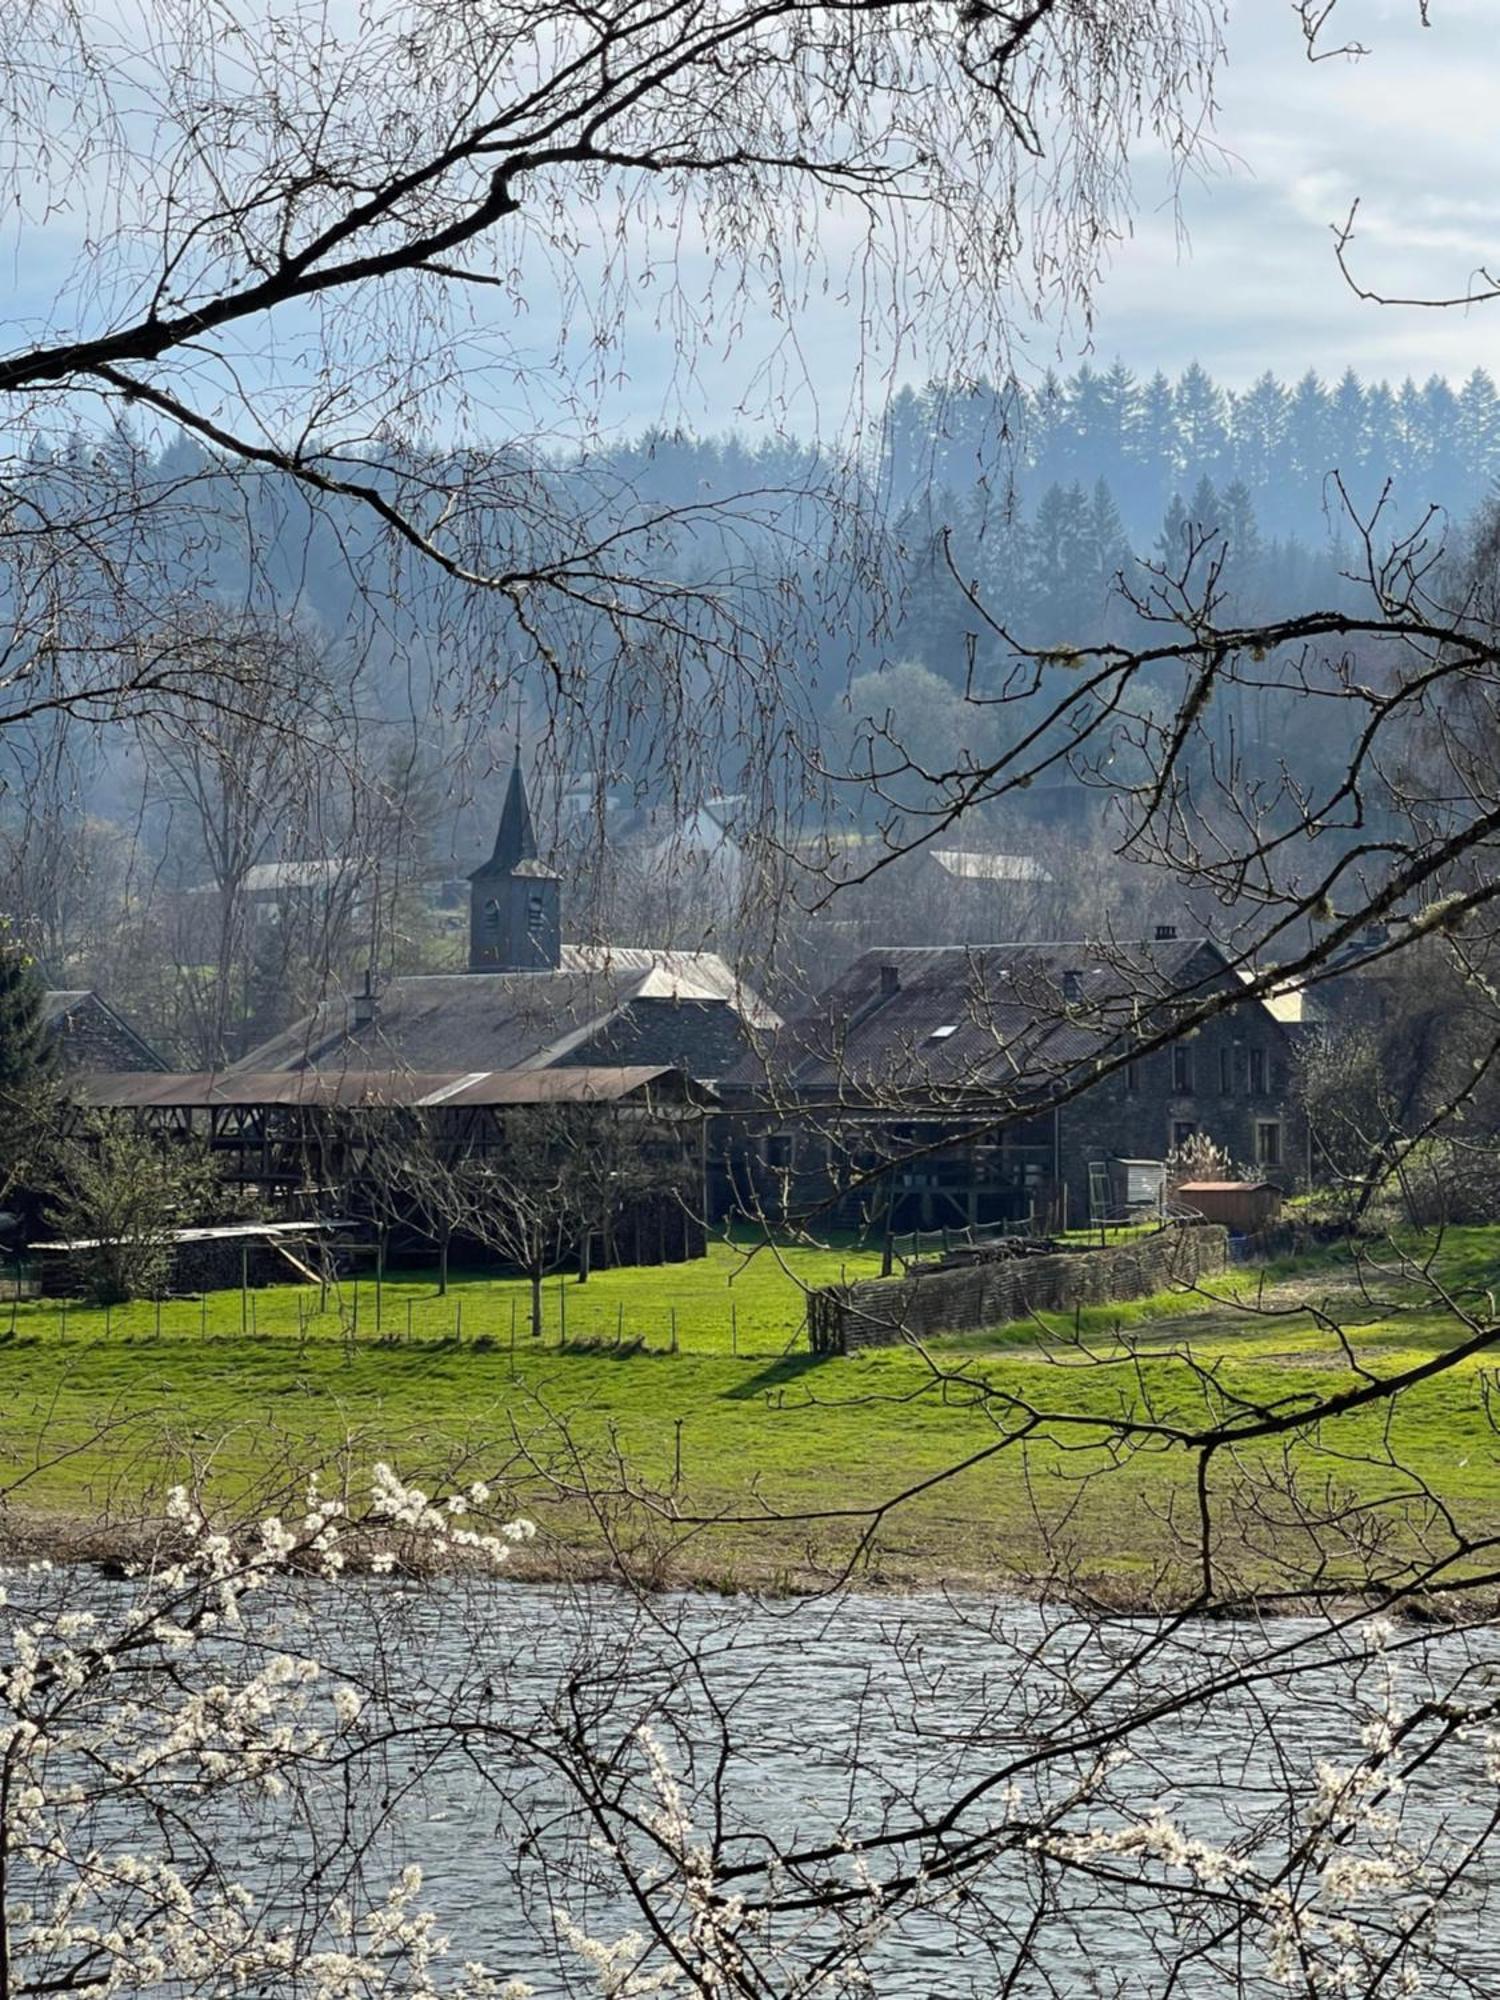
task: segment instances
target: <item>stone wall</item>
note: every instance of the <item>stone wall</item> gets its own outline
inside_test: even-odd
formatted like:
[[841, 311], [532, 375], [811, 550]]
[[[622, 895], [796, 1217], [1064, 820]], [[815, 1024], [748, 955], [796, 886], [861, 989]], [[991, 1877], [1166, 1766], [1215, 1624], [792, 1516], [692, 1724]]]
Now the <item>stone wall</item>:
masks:
[[1228, 1231], [1216, 1225], [1173, 1226], [1117, 1246], [1050, 1255], [1032, 1255], [888, 1280], [875, 1279], [817, 1290], [809, 1295], [808, 1324], [814, 1352], [843, 1355], [862, 1347], [894, 1345], [906, 1339], [981, 1330], [1024, 1318], [1031, 1311], [1071, 1311], [1075, 1306], [1123, 1302], [1224, 1272], [1227, 1260]]

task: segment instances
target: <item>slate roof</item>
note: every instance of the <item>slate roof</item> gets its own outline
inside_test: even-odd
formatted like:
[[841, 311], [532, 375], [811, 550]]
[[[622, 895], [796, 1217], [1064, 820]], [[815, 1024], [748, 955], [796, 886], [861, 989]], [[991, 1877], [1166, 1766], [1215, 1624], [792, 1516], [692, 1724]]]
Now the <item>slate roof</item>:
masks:
[[745, 1047], [741, 1020], [776, 1022], [717, 955], [564, 947], [564, 963], [558, 971], [424, 975], [393, 978], [379, 990], [373, 1020], [360, 1023], [352, 999], [332, 1000], [245, 1056], [230, 1072], [315, 1069], [406, 1070], [418, 1073], [492, 1072], [584, 1065], [680, 1065], [698, 1080], [712, 1080], [737, 1059]]
[[43, 994], [40, 1013], [55, 1052], [58, 1067], [67, 1075], [96, 1071], [164, 1072], [168, 1067], [163, 1057], [94, 989], [52, 989]]
[[899, 1101], [950, 1101], [1052, 1081], [1117, 1042], [1144, 1010], [1159, 1007], [1175, 993], [1209, 990], [1229, 976], [1227, 959], [1211, 941], [1197, 938], [1102, 946], [1084, 941], [953, 947], [880, 948], [865, 953], [809, 1007], [719, 1080], [727, 1094]]

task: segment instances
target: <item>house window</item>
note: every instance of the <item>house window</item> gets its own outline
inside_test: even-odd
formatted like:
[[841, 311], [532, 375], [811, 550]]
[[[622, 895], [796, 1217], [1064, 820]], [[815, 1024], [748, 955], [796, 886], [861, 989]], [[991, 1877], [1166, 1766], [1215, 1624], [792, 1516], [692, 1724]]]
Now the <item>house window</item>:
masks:
[[1266, 1054], [1263, 1049], [1250, 1049], [1249, 1054], [1249, 1090], [1252, 1095], [1264, 1094], [1267, 1086], [1267, 1075]]
[[529, 894], [527, 904], [527, 930], [534, 940], [545, 929], [545, 908], [543, 896], [540, 892], [534, 891]]
[[1276, 1121], [1257, 1121], [1255, 1129], [1256, 1164], [1265, 1167], [1278, 1167], [1282, 1161], [1282, 1132], [1280, 1123]]
[[1234, 1050], [1232, 1046], [1223, 1046], [1219, 1051], [1218, 1059], [1219, 1075], [1219, 1090], [1222, 1095], [1232, 1095], [1234, 1088]]
[[1191, 1094], [1194, 1088], [1192, 1050], [1186, 1043], [1173, 1044], [1172, 1055], [1172, 1086], [1175, 1094]]
[[765, 1142], [765, 1160], [767, 1167], [773, 1170], [784, 1170], [790, 1166], [792, 1143], [790, 1135], [781, 1134], [769, 1136]]
[[1172, 1149], [1179, 1152], [1197, 1133], [1197, 1125], [1192, 1121], [1174, 1121], [1172, 1125]]

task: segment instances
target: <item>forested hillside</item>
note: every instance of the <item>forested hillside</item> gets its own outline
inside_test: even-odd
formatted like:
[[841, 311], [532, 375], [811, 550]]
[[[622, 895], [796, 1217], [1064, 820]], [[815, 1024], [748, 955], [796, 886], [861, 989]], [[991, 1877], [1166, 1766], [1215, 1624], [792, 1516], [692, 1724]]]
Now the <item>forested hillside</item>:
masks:
[[[248, 642], [281, 659], [292, 700], [229, 732], [174, 695], [122, 727], [90, 734], [48, 717], [6, 730], [0, 836], [11, 907], [57, 982], [102, 982], [129, 1000], [164, 1046], [196, 1062], [232, 1055], [363, 963], [427, 965], [452, 950], [431, 886], [469, 867], [492, 838], [496, 769], [523, 734], [543, 824], [579, 848], [648, 807], [668, 826], [681, 808], [719, 791], [750, 799], [741, 815], [763, 829], [779, 801], [803, 838], [825, 826], [843, 843], [924, 808], [929, 775], [995, 756], [1069, 684], [1071, 649], [1104, 639], [1134, 642], [1211, 580], [1222, 611], [1248, 621], [1354, 602], [1362, 534], [1378, 507], [1377, 541], [1422, 525], [1421, 561], [1454, 562], [1500, 468], [1500, 406], [1482, 370], [1462, 385], [1259, 380], [1230, 393], [1198, 369], [1140, 382], [1120, 365], [1021, 390], [937, 385], [897, 396], [867, 457], [837, 466], [804, 441], [658, 432], [551, 458], [496, 452], [489, 477], [515, 486], [508, 557], [637, 529], [637, 588], [720, 598], [767, 662], [735, 714], [724, 711], [709, 663], [677, 665], [680, 730], [660, 730], [662, 664], [637, 632], [625, 650], [608, 600], [579, 592], [566, 651], [537, 659], [520, 598], [469, 591], [393, 545], [366, 508], [333, 498], [318, 506], [282, 475], [229, 476], [197, 445], [77, 436], [33, 450], [35, 506], [122, 470], [154, 496], [149, 548], [126, 519], [99, 539], [151, 573], [155, 599], [203, 622], [199, 652]], [[1345, 703], [1304, 729], [1297, 659], [1274, 654], [1215, 702], [1198, 747], [1200, 809], [1211, 816], [1215, 792], [1254, 799], [1270, 825], [1288, 806], [1282, 756], [1297, 741], [1299, 785], [1337, 776], [1357, 714]], [[1044, 853], [1061, 827], [1088, 843], [1089, 865], [1055, 856], [1048, 899], [1013, 911], [1013, 922], [1077, 928], [1137, 894], [1111, 858], [1086, 766], [1059, 733], [1045, 788], [995, 821], [966, 820], [964, 839]], [[333, 899], [287, 907], [271, 928], [245, 901], [266, 864], [353, 858]], [[1112, 784], [1149, 765], [1152, 717], [1170, 715], [1181, 693], [1168, 675], [1145, 675], [1113, 749]], [[599, 920], [731, 938], [726, 912], [696, 906], [669, 920], [655, 903]], [[878, 900], [867, 922], [892, 936], [920, 913]], [[524, 695], [484, 698], [520, 662]], [[438, 488], [443, 459], [408, 454]], [[1048, 656], [1017, 677], [1026, 648]]]

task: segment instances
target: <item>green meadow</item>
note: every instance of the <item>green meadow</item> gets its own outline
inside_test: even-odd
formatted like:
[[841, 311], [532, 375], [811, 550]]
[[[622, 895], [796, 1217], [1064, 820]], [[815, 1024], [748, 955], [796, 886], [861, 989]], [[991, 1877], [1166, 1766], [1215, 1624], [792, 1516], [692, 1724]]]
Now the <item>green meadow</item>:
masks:
[[[441, 1296], [429, 1281], [399, 1279], [321, 1294], [314, 1285], [142, 1304], [112, 1314], [24, 1302], [0, 1314], [0, 1469], [9, 1521], [34, 1539], [107, 1547], [109, 1531], [152, 1516], [166, 1484], [201, 1477], [226, 1504], [264, 1505], [315, 1465], [357, 1484], [376, 1457], [428, 1482], [483, 1476], [543, 1525], [537, 1560], [561, 1570], [630, 1566], [669, 1581], [803, 1585], [854, 1561], [868, 1581], [1035, 1586], [1053, 1576], [1126, 1599], [1182, 1594], [1199, 1559], [1195, 1456], [1165, 1434], [1126, 1446], [1113, 1427], [1121, 1418], [1192, 1430], [1236, 1412], [1297, 1410], [1445, 1353], [1494, 1312], [1488, 1289], [1500, 1276], [1500, 1231], [1469, 1230], [1408, 1250], [1431, 1256], [1443, 1298], [1392, 1256], [1358, 1268], [1344, 1252], [1311, 1266], [1237, 1270], [1208, 1289], [1003, 1328], [934, 1346], [815, 1361], [802, 1334], [804, 1286], [876, 1271], [868, 1253], [716, 1247], [702, 1263], [549, 1283], [545, 1338], [529, 1337], [525, 1283], [464, 1277]], [[1314, 1434], [1216, 1455], [1209, 1475], [1216, 1557], [1248, 1586], [1321, 1587], [1448, 1546], [1444, 1508], [1467, 1534], [1500, 1531], [1500, 1456], [1484, 1352], [1385, 1404], [1325, 1421]]]

